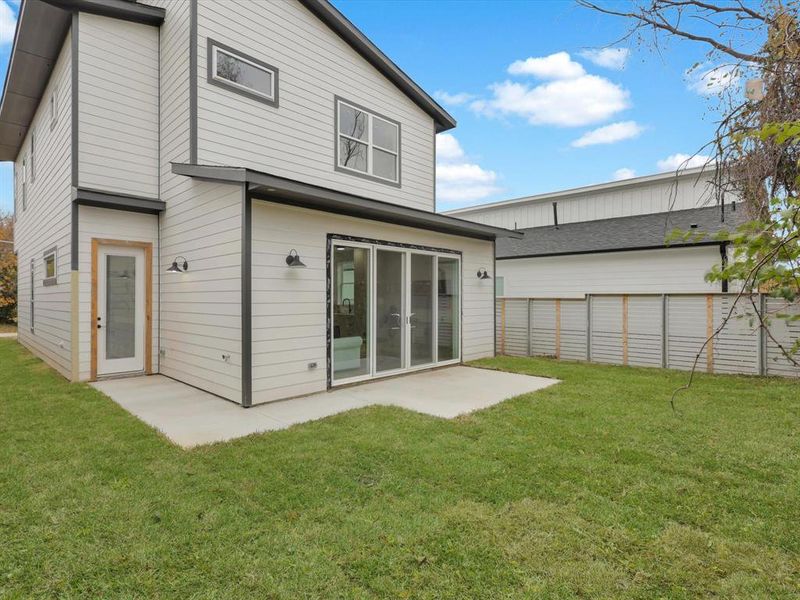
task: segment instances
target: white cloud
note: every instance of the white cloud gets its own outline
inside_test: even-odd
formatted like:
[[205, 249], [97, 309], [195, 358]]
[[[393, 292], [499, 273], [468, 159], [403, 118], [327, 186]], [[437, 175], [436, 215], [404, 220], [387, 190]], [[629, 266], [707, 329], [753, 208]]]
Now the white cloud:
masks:
[[615, 170], [612, 177], [614, 181], [618, 181], [632, 178], [636, 176], [635, 170], [628, 168], [621, 168], [616, 170]]
[[573, 147], [583, 147], [601, 144], [610, 144], [624, 140], [634, 138], [641, 134], [644, 128], [634, 121], [625, 121], [610, 124], [590, 131], [586, 133], [571, 143]]
[[507, 81], [490, 86], [494, 96], [487, 100], [476, 100], [469, 106], [477, 113], [489, 116], [514, 115], [527, 119], [530, 124], [537, 125], [579, 126], [600, 122], [629, 107], [629, 92], [621, 87], [604, 78], [593, 75], [585, 75], [572, 79], [559, 80], [532, 87], [526, 84]]
[[447, 162], [457, 160], [464, 157], [464, 152], [458, 140], [451, 133], [441, 133], [436, 136], [436, 157], [437, 161]]
[[460, 204], [477, 201], [502, 191], [497, 183], [498, 175], [493, 171], [485, 169], [473, 161], [468, 160], [464, 151], [457, 139], [452, 134], [445, 133], [436, 135], [436, 171], [437, 201], [453, 204]]
[[438, 100], [449, 105], [461, 105], [467, 103], [475, 97], [475, 95], [464, 92], [452, 94], [445, 91], [441, 90], [434, 92], [434, 97]]
[[14, 39], [16, 24], [16, 18], [14, 12], [9, 4], [3, 0], [0, 0], [0, 44], [10, 44]]
[[512, 63], [508, 68], [508, 73], [512, 75], [531, 75], [543, 79], [572, 79], [586, 75], [584, 68], [578, 63], [573, 61], [568, 53], [563, 51], [543, 57], [530, 57], [524, 60], [519, 60]]
[[629, 48], [604, 48], [600, 49], [588, 49], [580, 52], [580, 55], [596, 65], [613, 70], [622, 70], [626, 63], [630, 53]]
[[706, 155], [691, 155], [680, 153], [676, 153], [664, 159], [657, 161], [657, 167], [659, 171], [673, 171], [704, 166], [711, 160], [711, 157]]
[[729, 87], [738, 83], [741, 79], [741, 75], [736, 65], [722, 65], [710, 67], [707, 63], [686, 71], [687, 85], [688, 89], [701, 95], [708, 96], [719, 94]]

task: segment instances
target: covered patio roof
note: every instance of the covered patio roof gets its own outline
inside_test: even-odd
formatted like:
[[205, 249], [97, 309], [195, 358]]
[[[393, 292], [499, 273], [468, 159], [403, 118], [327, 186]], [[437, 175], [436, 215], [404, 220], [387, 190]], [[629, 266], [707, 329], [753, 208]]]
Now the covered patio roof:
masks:
[[522, 234], [510, 230], [472, 222], [453, 217], [368, 198], [283, 178], [241, 167], [213, 166], [182, 163], [172, 163], [172, 172], [202, 180], [247, 184], [251, 196], [257, 199], [329, 212], [467, 237], [489, 240], [505, 237], [519, 238]]

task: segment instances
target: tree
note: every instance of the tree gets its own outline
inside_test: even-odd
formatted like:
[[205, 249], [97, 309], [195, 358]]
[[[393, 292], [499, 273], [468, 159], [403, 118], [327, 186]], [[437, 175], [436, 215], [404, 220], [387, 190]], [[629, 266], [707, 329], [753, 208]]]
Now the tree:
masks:
[[16, 322], [17, 292], [17, 264], [12, 245], [13, 237], [13, 218], [10, 214], [0, 213], [0, 322], [6, 322], [11, 323]]
[[[760, 3], [737, 0], [647, 0], [620, 7], [620, 3], [598, 4], [589, 0], [576, 0], [580, 6], [628, 20], [631, 25], [623, 40], [648, 45], [659, 51], [672, 39], [687, 40], [701, 45], [706, 51], [706, 64], [716, 65], [704, 72], [705, 83], [717, 91], [719, 120], [713, 138], [699, 151], [712, 154], [706, 166], [714, 170], [714, 187], [718, 203], [727, 194], [734, 194], [746, 212], [748, 221], [733, 232], [720, 234], [717, 239], [730, 241], [734, 258], [725, 267], [715, 266], [707, 275], [708, 281], [730, 281], [741, 290], [722, 324], [705, 343], [719, 335], [732, 317], [737, 303], [748, 303], [747, 315], [777, 343], [769, 328], [773, 319], [799, 320], [797, 309], [768, 315], [752, 299], [751, 292], [764, 292], [785, 299], [792, 308], [800, 308], [800, 22], [798, 16], [799, 0], [764, 0]], [[791, 345], [780, 347], [787, 360], [800, 367], [800, 340]], [[746, 94], [737, 84], [747, 79]], [[694, 234], [682, 232], [673, 235], [687, 237]]]

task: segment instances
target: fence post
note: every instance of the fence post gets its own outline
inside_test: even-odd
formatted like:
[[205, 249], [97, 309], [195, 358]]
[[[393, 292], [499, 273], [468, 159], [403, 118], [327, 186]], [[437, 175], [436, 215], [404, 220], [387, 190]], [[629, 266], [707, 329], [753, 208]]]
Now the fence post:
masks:
[[555, 303], [555, 350], [556, 358], [560, 360], [561, 348], [561, 300], [556, 298]]
[[586, 360], [590, 363], [592, 358], [591, 349], [591, 342], [592, 320], [591, 315], [592, 295], [587, 293], [586, 298], [586, 307], [587, 311], [586, 320]]
[[759, 319], [758, 350], [758, 373], [761, 377], [767, 375], [768, 368], [767, 352], [768, 354], [768, 341], [765, 329], [761, 325], [761, 321], [766, 313], [766, 297], [763, 293], [759, 293], [758, 305], [761, 319]]
[[628, 365], [628, 322], [629, 300], [629, 295], [625, 294], [622, 297], [622, 357], [623, 365]]
[[668, 368], [668, 354], [669, 350], [668, 341], [668, 334], [669, 326], [668, 322], [669, 298], [668, 294], [662, 294], [661, 344], [662, 357], [661, 358], [662, 368]]
[[527, 300], [527, 356], [530, 357], [532, 352], [531, 341], [531, 328], [532, 324], [531, 319], [531, 300], [530, 296]]
[[706, 370], [709, 374], [714, 372], [714, 341], [713, 337], [714, 327], [714, 296], [711, 294], [706, 294], [706, 337], [708, 341], [706, 349]]

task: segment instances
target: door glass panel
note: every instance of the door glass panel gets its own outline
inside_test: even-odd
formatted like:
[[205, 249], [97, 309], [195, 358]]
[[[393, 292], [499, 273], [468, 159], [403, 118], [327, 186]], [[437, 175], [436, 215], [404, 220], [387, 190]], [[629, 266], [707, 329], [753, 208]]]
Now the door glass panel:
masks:
[[438, 318], [437, 328], [438, 361], [452, 360], [459, 357], [460, 333], [459, 329], [460, 321], [460, 293], [459, 260], [452, 258], [438, 257], [438, 279], [437, 286]]
[[334, 378], [338, 380], [370, 374], [368, 341], [369, 305], [369, 249], [336, 245], [334, 249], [333, 264], [333, 300], [333, 360]]
[[433, 255], [411, 254], [410, 283], [410, 350], [412, 366], [427, 364], [433, 362], [433, 284], [434, 279], [433, 268]]
[[107, 359], [129, 358], [135, 356], [136, 334], [135, 318], [136, 314], [136, 296], [135, 292], [136, 280], [135, 265], [136, 261], [135, 257], [107, 255], [106, 260], [106, 354]]
[[376, 307], [377, 324], [376, 331], [376, 369], [380, 372], [403, 368], [403, 288], [403, 253], [383, 250], [377, 250]]

